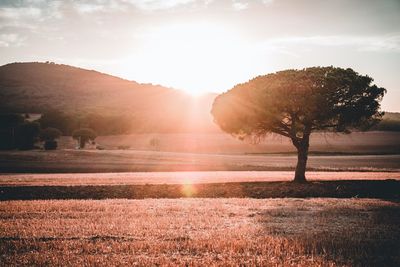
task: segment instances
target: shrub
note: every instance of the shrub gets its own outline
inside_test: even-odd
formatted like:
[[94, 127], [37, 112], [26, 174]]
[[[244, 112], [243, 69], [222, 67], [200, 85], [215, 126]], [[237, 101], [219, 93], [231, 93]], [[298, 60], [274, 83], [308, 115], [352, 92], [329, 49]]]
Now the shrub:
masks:
[[58, 143], [57, 145], [57, 141], [53, 140], [48, 140], [46, 141], [45, 141], [44, 145], [44, 149], [47, 150], [53, 150], [57, 149]]
[[86, 143], [93, 142], [97, 136], [96, 132], [93, 130], [89, 128], [83, 128], [81, 129], [75, 130], [72, 135], [73, 139], [77, 140], [78, 144], [78, 148], [81, 149], [85, 147]]
[[41, 131], [40, 134], [40, 140], [43, 141], [53, 141], [58, 138], [62, 135], [62, 132], [55, 128], [49, 127]]

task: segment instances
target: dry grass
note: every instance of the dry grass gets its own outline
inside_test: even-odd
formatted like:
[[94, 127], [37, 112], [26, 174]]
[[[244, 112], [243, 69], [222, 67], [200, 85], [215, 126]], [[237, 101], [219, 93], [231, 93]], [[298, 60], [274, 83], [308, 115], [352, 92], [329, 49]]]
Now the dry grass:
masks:
[[[114, 149], [122, 145], [128, 146], [132, 149], [139, 150], [154, 150], [174, 152], [215, 153], [272, 153], [295, 152], [295, 148], [289, 139], [278, 135], [270, 135], [265, 137], [260, 144], [255, 145], [250, 142], [243, 142], [225, 133], [224, 132], [198, 134], [194, 133], [170, 134], [140, 134], [109, 136], [101, 136], [96, 140], [104, 147], [110, 149]], [[334, 152], [361, 153], [400, 153], [400, 145], [399, 132], [379, 132], [354, 132], [350, 134], [324, 133], [312, 133], [310, 143], [310, 147], [311, 151], [321, 151], [325, 153]], [[70, 137], [66, 137], [61, 140], [60, 148], [73, 148], [76, 144]], [[159, 145], [155, 148], [150, 145], [150, 140], [154, 138], [159, 140]]]
[[[35, 172], [52, 173], [56, 172], [75, 173], [107, 172], [170, 171], [293, 171], [297, 162], [297, 155], [257, 154], [250, 155], [236, 154], [210, 154], [178, 153], [155, 151], [117, 150], [85, 150], [81, 151], [73, 150], [37, 151], [0, 151], [0, 172]], [[400, 154], [395, 155], [310, 155], [307, 167], [311, 171], [400, 171]]]
[[154, 265], [225, 266], [336, 266], [349, 265], [394, 266], [400, 264], [399, 256], [399, 239], [400, 207], [398, 203], [377, 200], [297, 199], [272, 199], [266, 200], [244, 199], [167, 199], [161, 200], [148, 199], [144, 200], [126, 200], [80, 201], [76, 200], [58, 201], [10, 201], [0, 202], [0, 265], [28, 265], [98, 266], [133, 265], [143, 266]]

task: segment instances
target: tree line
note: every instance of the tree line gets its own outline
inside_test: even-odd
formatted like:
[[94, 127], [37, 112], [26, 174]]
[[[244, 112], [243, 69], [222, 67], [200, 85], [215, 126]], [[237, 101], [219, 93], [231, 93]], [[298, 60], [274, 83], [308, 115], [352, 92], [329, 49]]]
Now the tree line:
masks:
[[51, 110], [44, 113], [38, 121], [43, 128], [51, 127], [59, 129], [65, 136], [72, 136], [73, 131], [82, 128], [89, 128], [94, 130], [98, 135], [113, 135], [130, 133], [133, 128], [135, 117], [128, 115], [103, 115], [96, 113], [69, 113], [53, 110]]
[[[0, 150], [7, 150], [17, 149], [22, 150], [28, 150], [42, 147], [47, 150], [52, 150], [57, 149], [58, 144], [57, 139], [63, 135], [63, 131], [57, 128], [49, 126], [59, 126], [62, 124], [48, 124], [44, 123], [44, 128], [41, 124], [41, 120], [29, 121], [29, 114], [23, 115], [10, 113], [12, 114], [0, 114]], [[84, 148], [87, 143], [93, 142], [97, 136], [97, 132], [90, 128], [80, 127], [71, 132], [71, 136], [77, 141], [77, 148]]]

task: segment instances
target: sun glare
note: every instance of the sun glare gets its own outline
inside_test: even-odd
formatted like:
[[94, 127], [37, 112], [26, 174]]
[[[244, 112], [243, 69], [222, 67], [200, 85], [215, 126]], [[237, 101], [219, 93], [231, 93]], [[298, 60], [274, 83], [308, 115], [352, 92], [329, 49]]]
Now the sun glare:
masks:
[[[152, 30], [144, 32], [143, 36], [146, 41], [140, 54], [136, 54], [133, 59], [136, 65], [141, 65], [140, 69], [134, 70], [141, 75], [137, 75], [146, 79], [158, 83], [180, 89], [184, 89], [193, 96], [197, 96], [204, 92], [215, 91], [231, 86], [232, 80], [238, 67], [234, 63], [242, 50], [244, 45], [239, 33], [222, 25], [218, 25], [207, 23], [196, 23], [194, 24], [179, 24], [156, 28]], [[139, 60], [142, 64], [137, 64]]]
[[181, 193], [182, 192], [184, 196], [189, 197], [193, 197], [197, 192], [195, 185], [191, 184], [183, 184], [181, 189]]

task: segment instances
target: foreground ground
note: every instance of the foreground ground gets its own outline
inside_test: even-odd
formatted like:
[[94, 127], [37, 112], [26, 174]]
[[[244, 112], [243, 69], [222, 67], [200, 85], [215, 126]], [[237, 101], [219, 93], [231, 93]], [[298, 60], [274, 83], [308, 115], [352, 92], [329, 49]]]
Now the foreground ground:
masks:
[[361, 180], [359, 181], [316, 181], [305, 184], [298, 184], [290, 182], [259, 182], [225, 183], [189, 184], [178, 184], [112, 185], [38, 186], [0, 186], [0, 200], [18, 200], [63, 199], [120, 199], [171, 198], [193, 197], [206, 198], [245, 198], [249, 197], [254, 198], [286, 198], [291, 197], [304, 198], [319, 197], [342, 198], [375, 198], [393, 200], [400, 200], [400, 181], [392, 180], [383, 181], [369, 180]]
[[225, 199], [189, 199], [106, 200], [8, 201], [0, 202], [0, 265], [15, 265], [40, 266], [46, 265], [79, 266], [89, 265], [104, 266], [116, 265], [139, 266], [159, 265], [222, 266], [242, 265], [253, 266], [341, 266], [345, 265], [360, 266], [400, 266], [400, 227], [400, 203], [368, 199]]
[[0, 200], [66, 199], [99, 199], [122, 198], [132, 199], [198, 197], [206, 198], [231, 197], [273, 198], [280, 197], [326, 197], [347, 198], [352, 197], [390, 199], [400, 199], [400, 172], [307, 172], [308, 184], [300, 184], [292, 183], [293, 172], [267, 172], [247, 171], [241, 172], [223, 171], [221, 172], [153, 172], [131, 173], [91, 173], [69, 174], [0, 174]]
[[[109, 173], [51, 173], [34, 174], [30, 173], [18, 174], [0, 174], [0, 186], [68, 186], [89, 185], [93, 186], [102, 185], [140, 185], [151, 184], [155, 185], [160, 184], [193, 184], [216, 183], [273, 182], [283, 182], [292, 181], [294, 173], [293, 171], [198, 171], [194, 172], [131, 172]], [[328, 181], [351, 180], [400, 180], [400, 172], [347, 172], [343, 171], [337, 172], [323, 172], [307, 171], [306, 175], [309, 181]]]
[[295, 184], [291, 182], [292, 172], [166, 172], [158, 173], [14, 174], [0, 175], [0, 266], [213, 266], [399, 266], [400, 262], [400, 203], [400, 179], [399, 172], [310, 172], [309, 177], [312, 181], [306, 184]]

